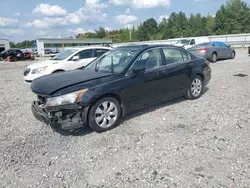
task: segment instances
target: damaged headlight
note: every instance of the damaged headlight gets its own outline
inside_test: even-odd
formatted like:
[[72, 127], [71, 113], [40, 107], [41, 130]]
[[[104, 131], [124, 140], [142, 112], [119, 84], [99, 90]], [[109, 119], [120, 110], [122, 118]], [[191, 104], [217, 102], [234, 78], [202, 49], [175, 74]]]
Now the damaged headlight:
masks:
[[72, 104], [80, 101], [83, 96], [88, 90], [89, 89], [85, 89], [75, 92], [63, 95], [56, 97], [52, 97], [48, 99], [46, 105], [47, 107], [63, 105], [70, 104]]
[[45, 67], [42, 67], [35, 69], [32, 70], [31, 74], [39, 74], [43, 72], [47, 67], [48, 66], [43, 66]]

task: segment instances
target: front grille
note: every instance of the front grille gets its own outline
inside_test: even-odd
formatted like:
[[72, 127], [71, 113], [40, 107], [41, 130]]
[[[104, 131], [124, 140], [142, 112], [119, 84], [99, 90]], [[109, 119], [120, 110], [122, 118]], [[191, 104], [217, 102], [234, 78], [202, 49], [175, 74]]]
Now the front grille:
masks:
[[41, 104], [45, 104], [46, 102], [46, 98], [41, 96], [37, 96], [38, 100], [40, 103]]
[[31, 70], [30, 68], [26, 68], [24, 71], [24, 76], [28, 75]]

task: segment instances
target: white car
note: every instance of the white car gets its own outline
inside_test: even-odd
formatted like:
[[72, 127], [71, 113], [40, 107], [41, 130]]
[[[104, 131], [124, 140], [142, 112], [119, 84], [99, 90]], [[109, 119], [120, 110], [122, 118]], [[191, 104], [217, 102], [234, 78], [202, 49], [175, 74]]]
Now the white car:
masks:
[[177, 46], [185, 48], [186, 50], [194, 46], [195, 45], [207, 42], [209, 42], [209, 41], [208, 37], [196, 37], [194, 38], [183, 38], [177, 41], [174, 45]]
[[75, 48], [65, 50], [58, 54], [56, 56], [49, 60], [45, 60], [34, 63], [26, 67], [24, 71], [24, 79], [26, 83], [31, 83], [33, 80], [42, 76], [54, 73], [58, 73], [64, 71], [74, 70], [85, 66], [111, 49], [112, 48], [104, 47], [98, 47], [94, 46], [96, 47]]

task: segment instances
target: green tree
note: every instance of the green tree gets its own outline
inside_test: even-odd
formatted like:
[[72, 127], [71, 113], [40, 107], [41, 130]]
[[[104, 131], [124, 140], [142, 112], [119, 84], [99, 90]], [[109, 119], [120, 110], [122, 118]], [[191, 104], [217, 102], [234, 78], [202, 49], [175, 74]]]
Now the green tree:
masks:
[[10, 42], [10, 48], [15, 48], [15, 46], [14, 42]]
[[215, 23], [216, 25], [215, 30], [215, 34], [234, 34], [241, 33], [250, 32], [250, 10], [248, 6], [244, 1], [238, 0], [228, 0], [226, 4], [221, 6], [221, 8], [217, 11], [215, 19]]
[[95, 30], [96, 34], [96, 37], [99, 38], [105, 38], [106, 34], [106, 30], [102, 27], [100, 27], [99, 30]]

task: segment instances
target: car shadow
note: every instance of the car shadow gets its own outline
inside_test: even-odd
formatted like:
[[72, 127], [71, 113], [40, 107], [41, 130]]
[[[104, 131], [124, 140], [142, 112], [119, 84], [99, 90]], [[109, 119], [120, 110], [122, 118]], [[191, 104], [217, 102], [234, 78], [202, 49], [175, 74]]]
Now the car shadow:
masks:
[[213, 64], [220, 63], [221, 62], [225, 62], [229, 60], [234, 60], [232, 59], [219, 59], [215, 62], [210, 62]]
[[[137, 110], [128, 114], [121, 120], [120, 124], [124, 123], [124, 122], [129, 120], [143, 115], [165, 107], [183, 102], [187, 100], [183, 97], [179, 97], [165, 102], [150, 106], [144, 108], [139, 110]], [[73, 131], [74, 132], [65, 131], [58, 129], [53, 128], [56, 132], [64, 136], [84, 136], [93, 133], [94, 131], [87, 126], [86, 127]], [[209, 88], [207, 87], [205, 87], [202, 95], [206, 94], [209, 90]]]

